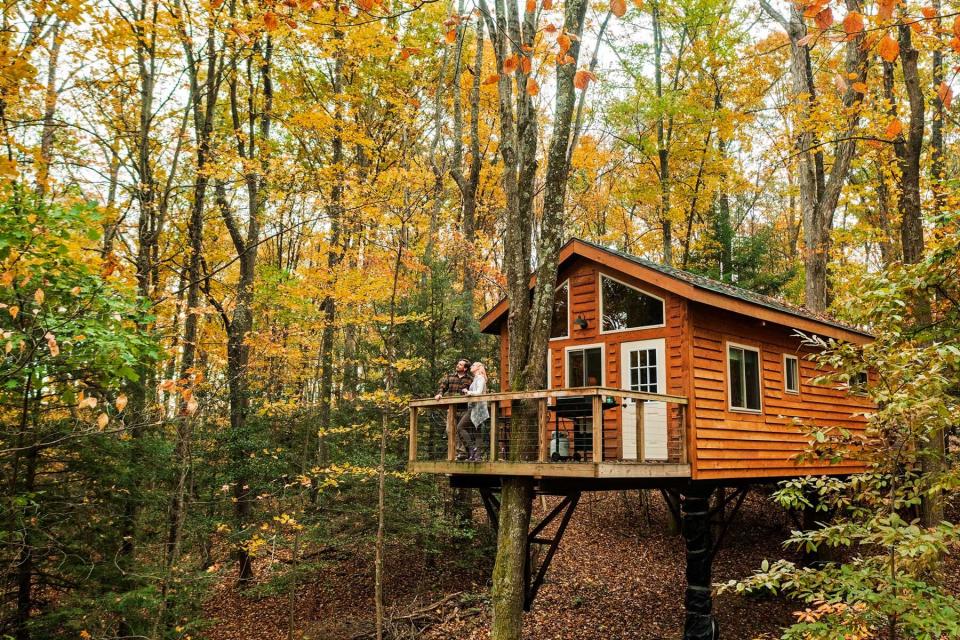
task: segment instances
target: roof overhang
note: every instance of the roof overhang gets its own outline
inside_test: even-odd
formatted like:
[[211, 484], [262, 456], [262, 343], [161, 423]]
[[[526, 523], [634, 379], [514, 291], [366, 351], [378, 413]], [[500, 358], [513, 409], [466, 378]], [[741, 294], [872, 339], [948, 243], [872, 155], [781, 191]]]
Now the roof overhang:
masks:
[[[873, 337], [869, 333], [831, 323], [797, 313], [777, 309], [705, 288], [643, 265], [619, 254], [575, 238], [567, 242], [560, 251], [558, 258], [558, 269], [575, 256], [580, 256], [630, 275], [691, 301], [749, 316], [756, 319], [781, 325], [810, 334], [861, 344], [872, 341]], [[506, 321], [509, 304], [508, 298], [503, 298], [479, 319], [481, 333], [499, 334], [502, 324]], [[531, 288], [537, 283], [534, 275], [529, 283]]]

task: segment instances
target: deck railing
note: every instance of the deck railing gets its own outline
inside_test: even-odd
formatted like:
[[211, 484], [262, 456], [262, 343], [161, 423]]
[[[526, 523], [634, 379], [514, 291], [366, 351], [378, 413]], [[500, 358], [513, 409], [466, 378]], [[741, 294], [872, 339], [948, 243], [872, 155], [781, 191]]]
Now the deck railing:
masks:
[[[524, 468], [523, 474], [540, 474], [547, 468], [557, 471], [564, 467], [574, 475], [584, 475], [585, 468], [614, 464], [687, 466], [686, 431], [686, 397], [601, 387], [586, 387], [534, 391], [490, 393], [483, 395], [421, 399], [410, 402], [409, 458], [411, 470], [420, 471], [479, 473], [504, 473]], [[457, 433], [457, 424], [473, 403], [485, 403], [490, 418], [478, 426], [467, 420], [461, 434]], [[653, 418], [659, 431], [656, 452], [645, 447], [647, 423]]]

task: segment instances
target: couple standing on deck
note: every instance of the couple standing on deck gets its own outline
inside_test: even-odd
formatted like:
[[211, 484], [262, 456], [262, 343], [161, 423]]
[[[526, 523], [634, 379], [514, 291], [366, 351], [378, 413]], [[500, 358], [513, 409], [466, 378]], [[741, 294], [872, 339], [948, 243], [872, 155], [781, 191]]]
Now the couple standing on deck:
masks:
[[[475, 362], [471, 365], [468, 359], [462, 358], [456, 363], [455, 371], [442, 378], [435, 399], [439, 399], [445, 395], [481, 395], [487, 393], [487, 372], [482, 362]], [[461, 415], [456, 425], [458, 460], [481, 461], [478, 450], [478, 444], [481, 425], [490, 418], [487, 402], [469, 402], [466, 409]]]

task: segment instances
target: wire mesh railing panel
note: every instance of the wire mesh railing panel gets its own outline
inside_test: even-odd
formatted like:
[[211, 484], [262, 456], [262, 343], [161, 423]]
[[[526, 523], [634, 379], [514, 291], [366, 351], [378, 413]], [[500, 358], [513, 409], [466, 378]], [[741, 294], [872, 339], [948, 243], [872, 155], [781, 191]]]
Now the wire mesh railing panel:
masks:
[[685, 430], [685, 400], [679, 397], [601, 388], [588, 388], [493, 394], [480, 398], [446, 398], [435, 400], [421, 400], [411, 403], [413, 460], [439, 462], [574, 463], [618, 462], [629, 463], [686, 463]]

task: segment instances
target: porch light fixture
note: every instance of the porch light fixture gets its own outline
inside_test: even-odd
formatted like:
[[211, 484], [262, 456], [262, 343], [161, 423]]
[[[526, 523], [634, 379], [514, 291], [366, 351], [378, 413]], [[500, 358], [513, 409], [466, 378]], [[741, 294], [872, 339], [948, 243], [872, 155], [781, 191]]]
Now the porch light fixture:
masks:
[[574, 321], [574, 323], [578, 329], [582, 330], [587, 328], [588, 324], [586, 320], [582, 315], [578, 315]]

